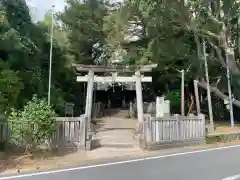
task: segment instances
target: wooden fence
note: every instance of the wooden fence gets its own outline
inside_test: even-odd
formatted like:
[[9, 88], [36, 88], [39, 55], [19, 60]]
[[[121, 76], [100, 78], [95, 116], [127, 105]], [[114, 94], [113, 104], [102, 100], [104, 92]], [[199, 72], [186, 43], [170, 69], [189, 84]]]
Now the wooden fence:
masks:
[[[57, 117], [56, 120], [56, 129], [52, 136], [53, 137], [46, 141], [51, 144], [48, 144], [52, 147], [56, 147], [59, 148], [66, 147], [85, 148], [86, 130], [86, 116], [84, 115], [79, 116], [81, 117]], [[7, 122], [0, 122], [0, 142], [9, 143], [9, 139], [11, 138], [11, 123]], [[16, 143], [19, 145], [22, 143], [18, 142]]]
[[0, 142], [4, 142], [8, 141], [10, 135], [9, 124], [5, 122], [0, 122]]
[[146, 144], [151, 143], [169, 143], [174, 142], [195, 141], [199, 141], [204, 140], [205, 136], [205, 118], [202, 114], [198, 116], [191, 115], [193, 116], [183, 116], [185, 117], [178, 115], [170, 116], [166, 116], [162, 118], [158, 118], [150, 116], [151, 115], [145, 115], [143, 126], [143, 138]]
[[85, 115], [81, 115], [80, 117], [60, 117], [56, 118], [56, 131], [53, 135], [52, 139], [51, 139], [53, 144], [54, 144], [58, 147], [70, 147], [74, 146], [79, 148], [81, 147], [85, 147], [86, 133], [86, 119]]

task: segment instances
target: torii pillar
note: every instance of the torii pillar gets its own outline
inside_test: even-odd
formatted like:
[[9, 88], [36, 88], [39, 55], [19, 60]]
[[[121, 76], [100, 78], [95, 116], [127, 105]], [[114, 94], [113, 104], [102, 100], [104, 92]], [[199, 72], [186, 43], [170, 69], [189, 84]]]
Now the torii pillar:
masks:
[[141, 124], [142, 124], [144, 120], [143, 105], [142, 89], [141, 78], [141, 73], [138, 69], [135, 73], [136, 81], [136, 95], [137, 105], [137, 109], [138, 123]]
[[85, 109], [85, 113], [87, 117], [88, 124], [87, 129], [88, 135], [91, 131], [90, 125], [91, 119], [92, 105], [93, 95], [94, 79], [94, 72], [91, 70], [89, 70], [88, 75], [87, 93], [86, 102]]

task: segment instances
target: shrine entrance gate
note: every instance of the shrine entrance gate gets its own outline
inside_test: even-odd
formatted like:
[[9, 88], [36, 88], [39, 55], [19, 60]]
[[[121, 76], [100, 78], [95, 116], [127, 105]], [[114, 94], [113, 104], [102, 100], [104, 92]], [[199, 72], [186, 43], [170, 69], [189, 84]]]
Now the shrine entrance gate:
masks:
[[[90, 124], [91, 124], [92, 112], [93, 99], [93, 95], [94, 83], [135, 83], [136, 96], [137, 112], [137, 116], [138, 122], [137, 129], [141, 128], [142, 124], [144, 120], [143, 106], [142, 87], [142, 82], [152, 82], [152, 77], [141, 75], [145, 72], [151, 72], [153, 68], [157, 66], [156, 64], [148, 65], [139, 65], [141, 66], [134, 65], [130, 66], [116, 65], [107, 66], [101, 65], [88, 65], [74, 64], [78, 72], [85, 72], [89, 73], [85, 76], [77, 76], [77, 82], [87, 82], [86, 105], [85, 103], [86, 126], [86, 147], [88, 146], [90, 147], [86, 149], [91, 149], [91, 142], [92, 132]], [[118, 75], [119, 73], [126, 74], [135, 74], [132, 76], [122, 76]], [[107, 73], [110, 75], [104, 76], [98, 76], [98, 73]]]

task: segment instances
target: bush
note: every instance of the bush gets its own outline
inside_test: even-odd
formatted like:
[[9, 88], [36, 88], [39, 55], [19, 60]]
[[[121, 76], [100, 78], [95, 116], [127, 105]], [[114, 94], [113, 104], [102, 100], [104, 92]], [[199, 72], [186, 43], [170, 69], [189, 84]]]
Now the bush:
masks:
[[27, 151], [32, 148], [35, 148], [45, 142], [45, 140], [51, 137], [55, 130], [55, 119], [56, 115], [55, 113], [47, 103], [48, 102], [44, 99], [39, 99], [35, 96], [34, 96], [31, 101], [27, 102], [27, 103], [22, 111], [17, 111], [13, 110], [8, 119], [12, 129], [10, 141], [14, 144], [25, 148], [26, 152]]
[[171, 111], [172, 109], [173, 113], [179, 113], [181, 105], [181, 95], [180, 90], [173, 90], [175, 91], [168, 92], [166, 95], [166, 99], [170, 101]]

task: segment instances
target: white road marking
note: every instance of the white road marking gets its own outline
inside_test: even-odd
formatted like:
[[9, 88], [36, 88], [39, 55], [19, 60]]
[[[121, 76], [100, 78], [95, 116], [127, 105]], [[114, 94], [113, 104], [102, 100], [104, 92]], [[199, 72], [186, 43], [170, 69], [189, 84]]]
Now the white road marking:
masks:
[[240, 174], [236, 175], [228, 177], [227, 177], [221, 180], [235, 180], [240, 179]]
[[[234, 145], [232, 146], [228, 146], [213, 148], [206, 149], [194, 151], [190, 151], [181, 153], [177, 153], [165, 155], [149, 157], [142, 158], [130, 160], [114, 162], [110, 163], [98, 164], [86, 166], [82, 166], [71, 168], [62, 169], [49, 171], [32, 173], [26, 174], [13, 175], [13, 176], [0, 177], [0, 180], [7, 180], [20, 178], [36, 176], [52, 174], [57, 173], [72, 171], [88, 169], [100, 167], [110, 166], [115, 165], [131, 163], [143, 161], [148, 160], [160, 159], [165, 158], [178, 156], [194, 154], [200, 153], [227, 149], [240, 147], [240, 145]], [[235, 180], [233, 179], [222, 179], [225, 180]]]

